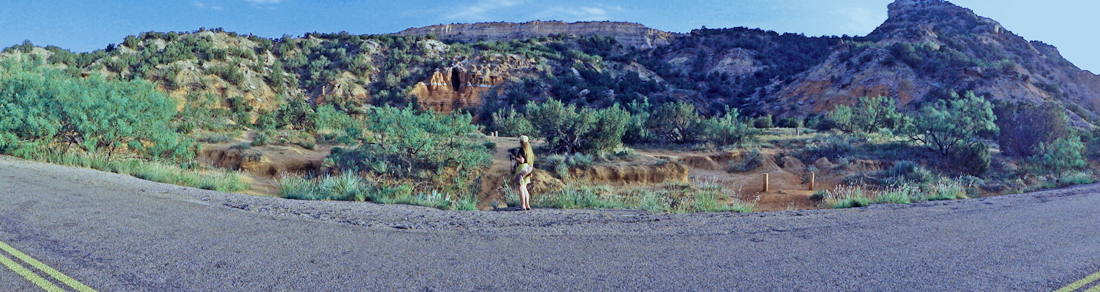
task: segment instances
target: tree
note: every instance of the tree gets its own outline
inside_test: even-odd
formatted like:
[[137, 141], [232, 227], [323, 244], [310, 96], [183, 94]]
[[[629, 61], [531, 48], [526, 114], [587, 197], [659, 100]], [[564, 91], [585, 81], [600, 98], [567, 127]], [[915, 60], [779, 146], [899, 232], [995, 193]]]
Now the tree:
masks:
[[717, 145], [729, 145], [752, 139], [763, 132], [763, 130], [750, 126], [748, 122], [741, 121], [739, 115], [739, 109], [730, 109], [727, 105], [724, 115], [714, 117], [703, 121], [702, 124], [703, 131], [708, 141]]
[[904, 126], [904, 115], [898, 111], [893, 99], [883, 96], [876, 97], [861, 98], [856, 106], [852, 107], [844, 105], [839, 105], [832, 111], [828, 113], [828, 117], [835, 127], [846, 132], [857, 132], [868, 133], [886, 130], [893, 132]]
[[693, 104], [685, 102], [671, 102], [660, 105], [645, 125], [659, 138], [672, 143], [682, 143], [695, 142], [699, 136], [699, 126], [701, 122]]
[[571, 104], [567, 106], [559, 100], [550, 99], [540, 105], [529, 101], [526, 106], [528, 118], [539, 133], [550, 144], [551, 152], [560, 153], [589, 153], [609, 150], [621, 144], [622, 138], [631, 119], [629, 113], [617, 105], [603, 110], [597, 110], [590, 108], [579, 108]]
[[109, 156], [125, 149], [142, 156], [178, 160], [188, 160], [194, 157], [193, 142], [180, 136], [172, 126], [171, 121], [176, 109], [174, 101], [165, 94], [155, 89], [152, 84], [143, 80], [128, 82], [107, 80], [94, 75], [87, 78], [77, 78], [60, 69], [45, 67], [40, 63], [25, 63], [9, 59], [0, 64], [0, 138], [0, 150], [7, 152], [24, 146], [35, 147], [39, 146], [62, 147], [61, 151], [68, 151], [75, 147], [88, 152], [106, 152]]
[[976, 142], [976, 138], [983, 132], [995, 132], [999, 129], [994, 122], [997, 118], [993, 113], [992, 104], [984, 99], [976, 96], [971, 92], [967, 92], [964, 98], [947, 102], [939, 100], [933, 105], [926, 105], [921, 109], [919, 117], [911, 118], [912, 122], [907, 124], [903, 131], [913, 141], [919, 141], [931, 149], [942, 155], [947, 156], [960, 147], [970, 147]]
[[1069, 122], [1064, 109], [1054, 104], [1049, 103], [1038, 106], [1025, 104], [1002, 104], [995, 109], [998, 118], [997, 124], [1001, 131], [997, 137], [1002, 148], [1007, 154], [1028, 157], [1036, 155], [1040, 144], [1051, 144], [1056, 140], [1070, 135], [1070, 129]]

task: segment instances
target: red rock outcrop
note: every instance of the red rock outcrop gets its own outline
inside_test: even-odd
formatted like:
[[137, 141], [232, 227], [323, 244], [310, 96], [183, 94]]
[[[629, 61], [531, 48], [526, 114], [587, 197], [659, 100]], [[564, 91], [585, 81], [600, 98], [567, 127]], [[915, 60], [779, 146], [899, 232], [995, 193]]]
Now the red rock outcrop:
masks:
[[476, 71], [456, 66], [454, 67], [436, 70], [428, 81], [417, 83], [412, 92], [417, 97], [420, 104], [423, 108], [430, 108], [439, 112], [449, 112], [462, 107], [481, 104], [481, 95], [490, 91], [493, 87], [506, 81], [505, 77], [498, 73], [485, 69]]

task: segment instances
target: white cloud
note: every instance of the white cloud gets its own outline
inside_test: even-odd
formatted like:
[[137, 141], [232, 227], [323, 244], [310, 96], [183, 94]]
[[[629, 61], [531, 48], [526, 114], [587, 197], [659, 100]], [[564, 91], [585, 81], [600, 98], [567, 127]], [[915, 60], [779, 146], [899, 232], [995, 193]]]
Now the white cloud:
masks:
[[204, 8], [205, 6], [205, 4], [201, 2], [192, 2], [192, 5], [198, 8]]
[[280, 3], [283, 1], [281, 0], [246, 0], [244, 1], [249, 2], [255, 4], [275, 4]]
[[857, 7], [848, 7], [832, 11], [831, 14], [838, 16], [841, 20], [840, 28], [848, 33], [858, 35], [867, 34], [873, 30], [885, 20], [885, 15], [877, 15], [869, 9]]
[[602, 7], [569, 7], [555, 6], [537, 13], [533, 15], [534, 18], [548, 20], [579, 21], [589, 21], [606, 20], [610, 19], [611, 12], [618, 12], [624, 10], [618, 6], [607, 6], [599, 5]]
[[215, 10], [219, 10], [219, 11], [224, 9], [223, 7], [215, 5], [212, 5], [211, 8]]
[[463, 7], [444, 13], [443, 18], [447, 20], [458, 21], [480, 21], [492, 19], [493, 17], [488, 14], [495, 10], [497, 10], [518, 5], [523, 2], [519, 0], [482, 0], [472, 5]]

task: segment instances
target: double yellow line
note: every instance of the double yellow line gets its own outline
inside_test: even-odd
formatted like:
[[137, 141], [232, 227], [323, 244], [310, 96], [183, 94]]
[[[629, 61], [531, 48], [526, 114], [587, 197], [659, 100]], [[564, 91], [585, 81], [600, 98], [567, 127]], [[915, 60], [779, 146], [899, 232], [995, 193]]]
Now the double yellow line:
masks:
[[[0, 249], [15, 257], [19, 260], [77, 291], [84, 292], [95, 292], [95, 290], [69, 277], [21, 252], [1, 241], [0, 242]], [[49, 280], [39, 275], [34, 271], [24, 267], [4, 254], [0, 253], [0, 263], [35, 284], [47, 291], [67, 291]]]
[[[1055, 291], [1056, 292], [1067, 292], [1074, 291], [1091, 283], [1099, 279], [1100, 279], [1100, 272], [1097, 272], [1082, 279], [1076, 282], [1070, 284], [1062, 288]], [[1086, 290], [1084, 292], [1100, 292], [1100, 284]]]

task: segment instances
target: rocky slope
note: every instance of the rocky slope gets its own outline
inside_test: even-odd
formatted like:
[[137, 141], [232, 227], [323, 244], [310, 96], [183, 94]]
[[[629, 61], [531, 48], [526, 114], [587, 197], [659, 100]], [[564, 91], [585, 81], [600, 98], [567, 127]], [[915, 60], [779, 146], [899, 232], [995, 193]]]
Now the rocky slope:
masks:
[[901, 105], [913, 105], [944, 97], [952, 91], [970, 90], [996, 100], [1035, 103], [1054, 101], [1074, 110], [1072, 115], [1095, 118], [1100, 106], [1099, 76], [1078, 68], [1060, 56], [1055, 47], [1036, 41], [1029, 41], [1007, 30], [994, 20], [976, 15], [973, 11], [942, 0], [899, 0], [889, 5], [889, 19], [864, 39], [844, 43], [834, 48], [829, 58], [774, 94], [775, 99], [780, 101], [769, 111], [778, 112], [793, 104], [801, 112], [827, 110], [838, 104], [850, 104], [860, 97], [882, 95], [896, 98]]
[[417, 28], [409, 28], [396, 34], [402, 35], [419, 36], [433, 35], [443, 40], [447, 40], [467, 42], [488, 41], [505, 41], [543, 37], [558, 34], [585, 36], [609, 36], [613, 37], [626, 47], [635, 47], [641, 49], [648, 49], [668, 44], [671, 39], [675, 38], [677, 34], [652, 29], [636, 23], [603, 21], [599, 22], [580, 22], [568, 23], [560, 21], [532, 21], [521, 23], [497, 22], [466, 24], [443, 24]]

